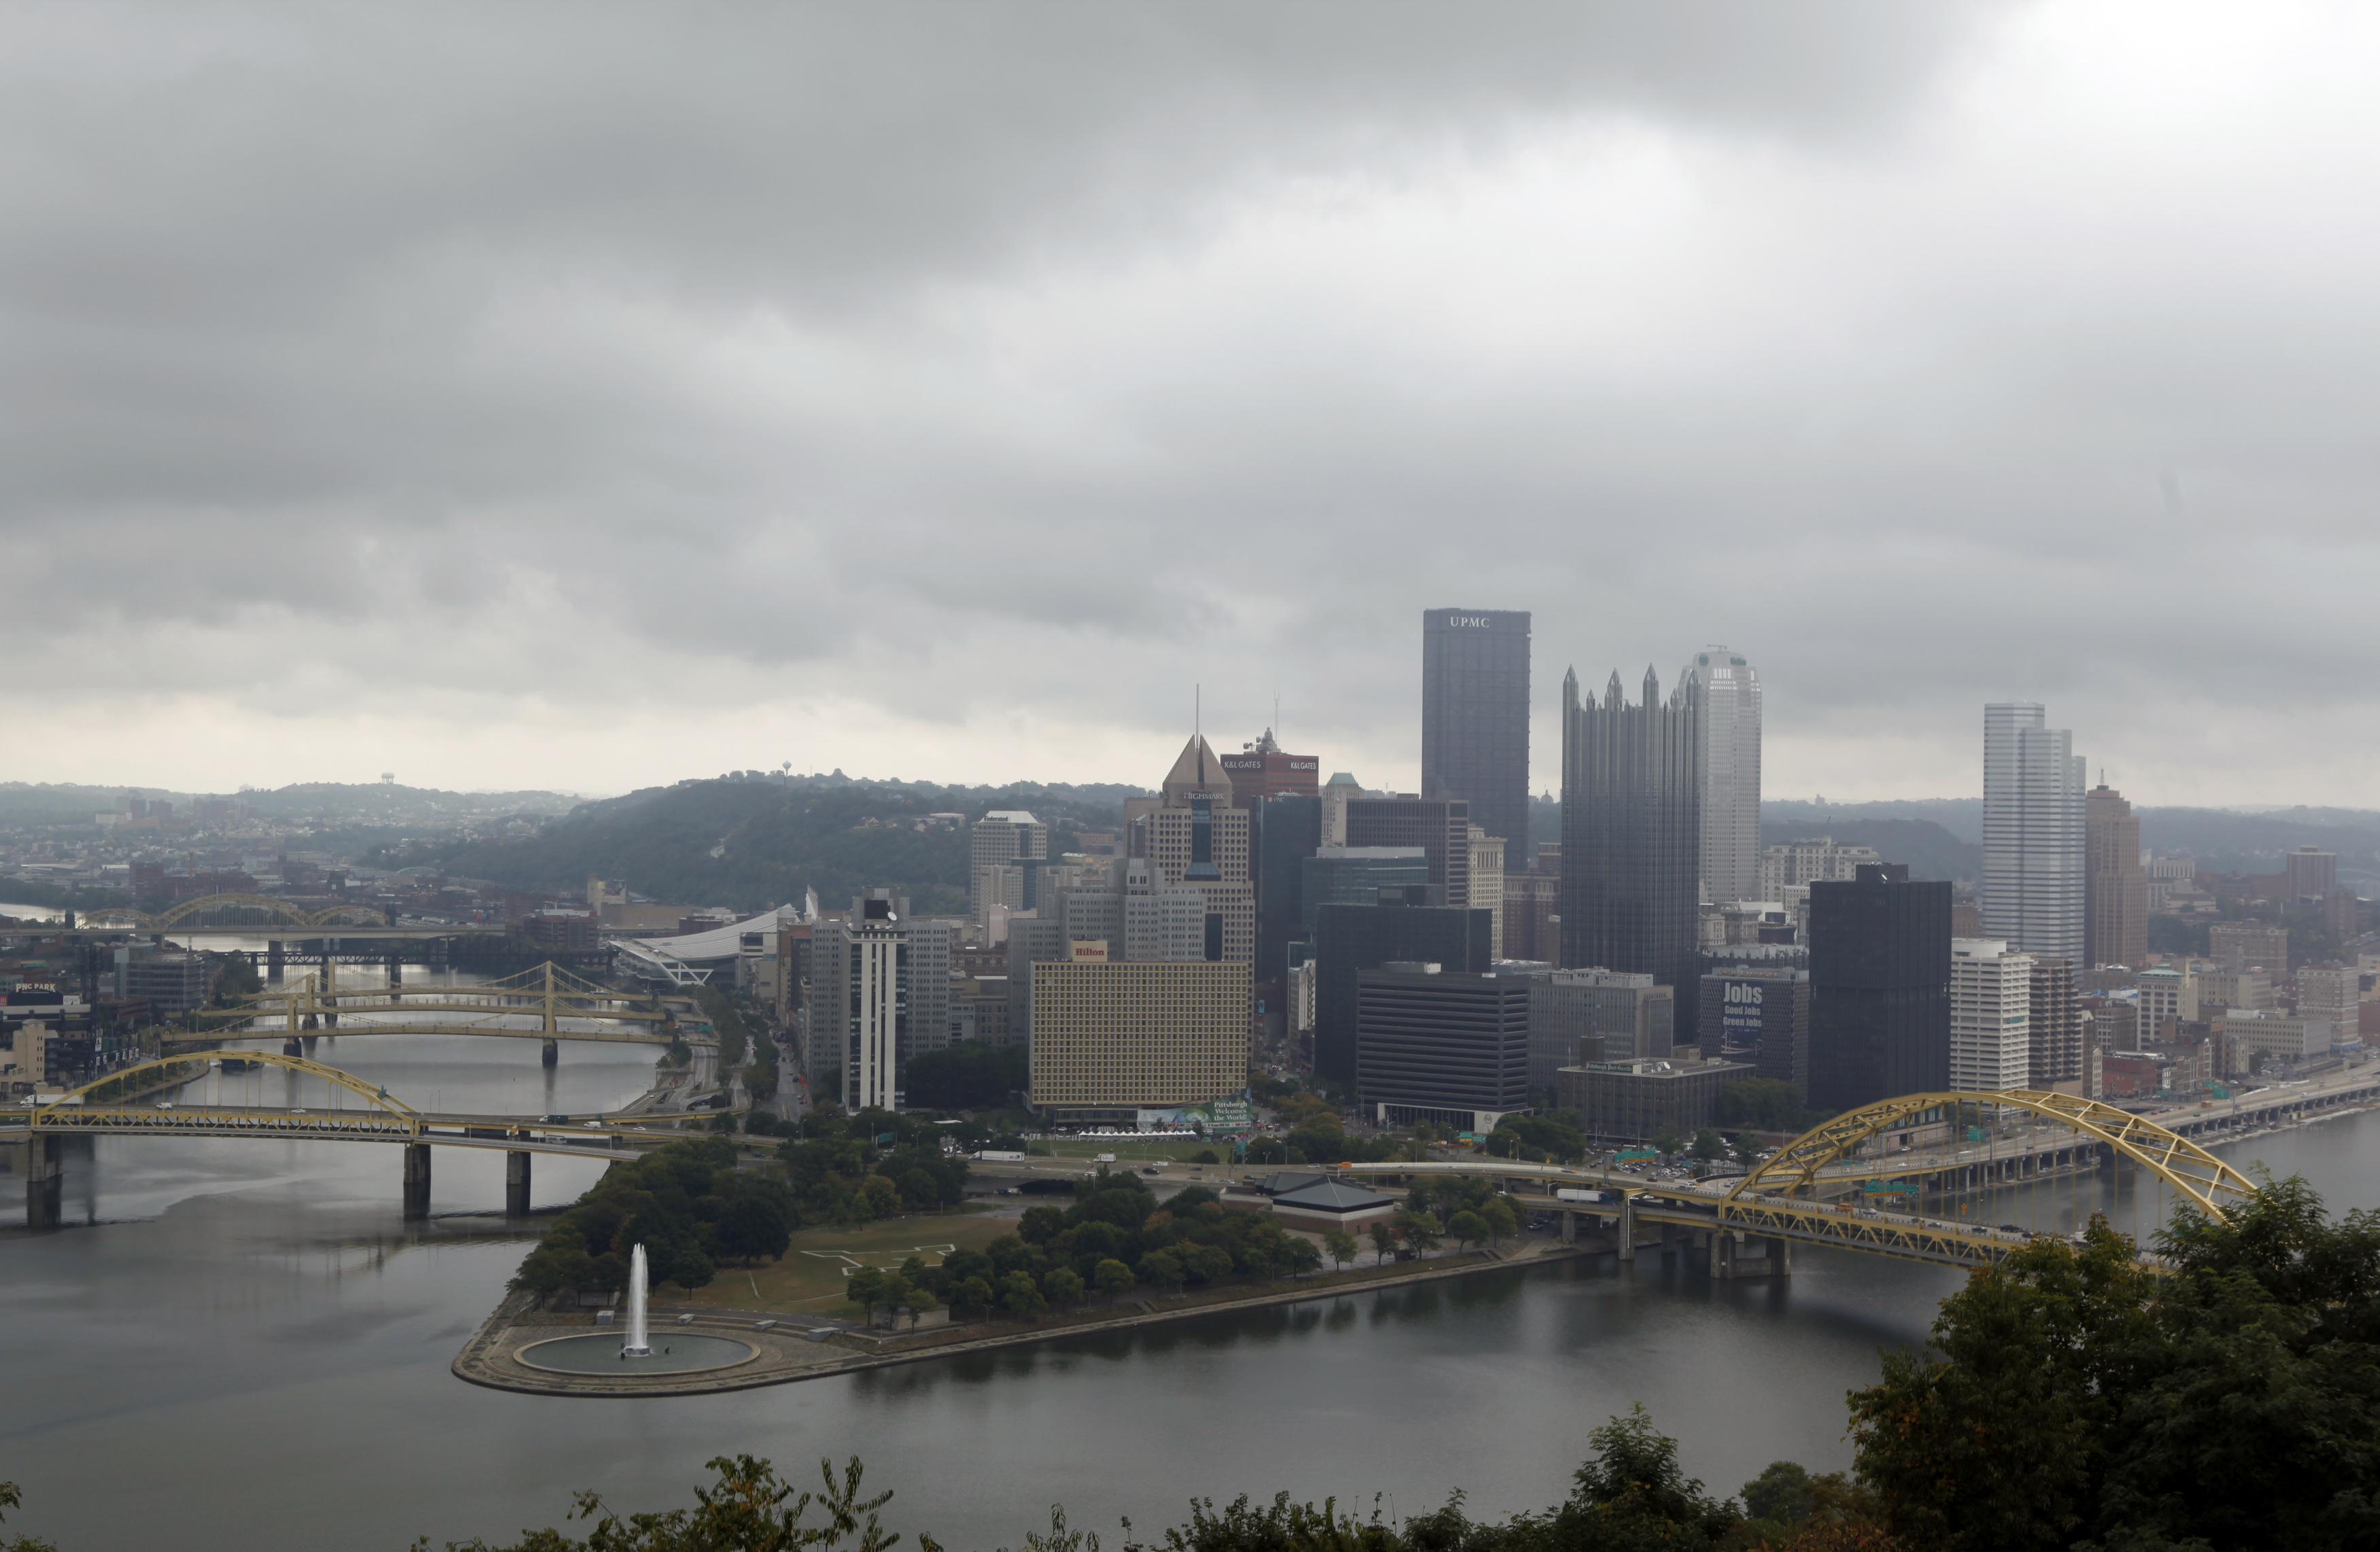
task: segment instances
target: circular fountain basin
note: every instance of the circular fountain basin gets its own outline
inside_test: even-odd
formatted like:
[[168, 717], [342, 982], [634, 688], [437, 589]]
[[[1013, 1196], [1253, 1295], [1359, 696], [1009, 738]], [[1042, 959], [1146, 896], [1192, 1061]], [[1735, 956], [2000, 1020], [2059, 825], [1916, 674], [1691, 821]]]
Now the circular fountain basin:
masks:
[[625, 1333], [611, 1330], [545, 1340], [519, 1348], [512, 1356], [527, 1366], [556, 1373], [623, 1376], [691, 1374], [734, 1366], [753, 1357], [757, 1349], [745, 1342], [722, 1337], [695, 1334], [674, 1328], [666, 1332], [655, 1331], [650, 1338], [651, 1351], [644, 1355], [623, 1356]]

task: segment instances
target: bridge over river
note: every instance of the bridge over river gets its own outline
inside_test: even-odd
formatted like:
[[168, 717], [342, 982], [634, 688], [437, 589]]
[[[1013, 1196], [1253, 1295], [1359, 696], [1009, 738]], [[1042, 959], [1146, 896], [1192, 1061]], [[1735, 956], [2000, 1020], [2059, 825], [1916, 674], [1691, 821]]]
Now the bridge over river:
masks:
[[[616, 1112], [592, 1115], [506, 1116], [423, 1112], [351, 1073], [298, 1056], [252, 1051], [230, 1060], [282, 1070], [322, 1085], [319, 1103], [299, 1106], [296, 1085], [285, 1107], [150, 1099], [207, 1076], [218, 1060], [200, 1054], [164, 1057], [134, 1065], [24, 1110], [0, 1113], [0, 1142], [16, 1142], [27, 1149], [26, 1194], [29, 1227], [55, 1227], [61, 1220], [63, 1143], [68, 1137], [184, 1137], [383, 1144], [401, 1146], [404, 1213], [407, 1219], [428, 1216], [432, 1146], [501, 1150], [506, 1154], [506, 1213], [522, 1217], [528, 1212], [533, 1154], [584, 1158], [596, 1151], [616, 1157], [684, 1138], [689, 1116]], [[701, 1112], [701, 1119], [739, 1111], [722, 1108]]]

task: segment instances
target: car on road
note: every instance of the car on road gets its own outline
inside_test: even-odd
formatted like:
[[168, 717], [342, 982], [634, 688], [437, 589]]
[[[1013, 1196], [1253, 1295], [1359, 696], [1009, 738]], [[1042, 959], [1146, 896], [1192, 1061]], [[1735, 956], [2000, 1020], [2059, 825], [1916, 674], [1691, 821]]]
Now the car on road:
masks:
[[1160, 1168], [1152, 1165], [1144, 1168], [1141, 1172], [1145, 1175], [1153, 1176], [1160, 1173]]

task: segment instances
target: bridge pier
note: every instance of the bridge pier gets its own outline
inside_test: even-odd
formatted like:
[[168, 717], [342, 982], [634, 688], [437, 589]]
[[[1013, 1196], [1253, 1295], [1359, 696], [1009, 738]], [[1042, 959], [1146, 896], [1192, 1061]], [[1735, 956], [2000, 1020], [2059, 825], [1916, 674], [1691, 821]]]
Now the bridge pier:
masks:
[[405, 1144], [403, 1147], [403, 1218], [408, 1220], [426, 1219], [429, 1215], [431, 1186], [431, 1146], [427, 1144]]
[[313, 1036], [307, 1036], [302, 1037], [303, 1053], [308, 1056], [313, 1055], [318, 1046], [319, 1037]]
[[1632, 1263], [1635, 1258], [1635, 1215], [1633, 1195], [1623, 1192], [1621, 1198], [1618, 1236], [1618, 1259], [1623, 1263]]
[[1577, 1216], [1574, 1212], [1565, 1209], [1560, 1214], [1560, 1240], [1563, 1244], [1574, 1244], [1576, 1240], [1576, 1219]]
[[289, 1057], [301, 1057], [305, 1055], [305, 1042], [299, 1037], [292, 1037], [285, 1040], [282, 1049], [282, 1055]]
[[63, 1140], [54, 1135], [30, 1135], [24, 1143], [26, 1221], [29, 1230], [49, 1230], [60, 1227], [63, 1220]]
[[388, 982], [392, 988], [402, 985], [403, 979], [403, 959], [398, 955], [391, 953], [386, 962], [386, 972]]
[[506, 1199], [505, 1212], [508, 1217], [526, 1217], [530, 1211], [531, 1170], [532, 1155], [526, 1151], [508, 1151], [506, 1155], [505, 1186]]
[[558, 1066], [558, 1041], [553, 1038], [547, 1038], [542, 1042], [541, 1065], [551, 1070]]
[[267, 977], [271, 982], [279, 982], [285, 978], [285, 955], [284, 943], [281, 939], [268, 940], [266, 955]]

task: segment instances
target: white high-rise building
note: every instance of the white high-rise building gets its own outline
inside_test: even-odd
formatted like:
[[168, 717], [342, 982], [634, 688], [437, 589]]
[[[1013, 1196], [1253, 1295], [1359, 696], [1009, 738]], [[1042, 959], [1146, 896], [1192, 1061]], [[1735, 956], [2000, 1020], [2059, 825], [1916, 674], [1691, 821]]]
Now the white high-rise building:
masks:
[[2045, 727], [2045, 708], [2036, 702], [1986, 705], [1984, 782], [1984, 864], [1979, 903], [1983, 930], [2025, 952], [2085, 964], [2087, 851], [2084, 759], [2071, 751], [2071, 732]]
[[1949, 1081], [1957, 1090], [2008, 1090], [2026, 1087], [2030, 1069], [2033, 957], [1998, 940], [1957, 939], [1951, 942]]
[[1757, 673], [1745, 658], [1720, 645], [1697, 653], [1690, 671], [1700, 678], [1702, 727], [1701, 883], [1703, 900], [1719, 904], [1774, 898], [1761, 893], [1762, 835], [1760, 816], [1762, 693]]

